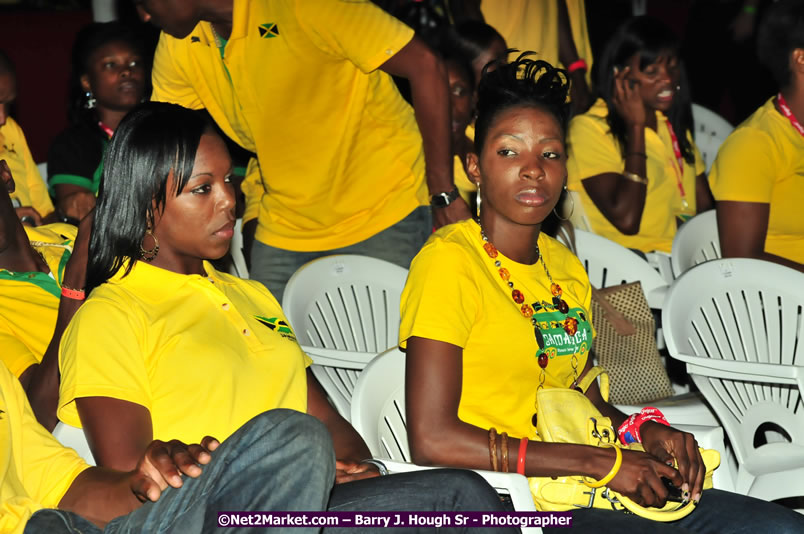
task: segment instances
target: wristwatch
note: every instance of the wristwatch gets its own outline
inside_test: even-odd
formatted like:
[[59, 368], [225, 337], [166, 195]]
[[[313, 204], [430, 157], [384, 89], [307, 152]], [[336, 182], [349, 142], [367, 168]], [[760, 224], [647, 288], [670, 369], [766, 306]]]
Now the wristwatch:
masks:
[[439, 208], [443, 208], [448, 206], [459, 197], [459, 193], [457, 188], [455, 188], [448, 192], [444, 192], [432, 195], [430, 202], [431, 206]]

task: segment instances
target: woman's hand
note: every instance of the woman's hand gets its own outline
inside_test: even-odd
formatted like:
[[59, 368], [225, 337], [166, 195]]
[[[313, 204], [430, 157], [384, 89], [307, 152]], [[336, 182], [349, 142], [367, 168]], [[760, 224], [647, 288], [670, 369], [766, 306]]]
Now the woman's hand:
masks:
[[683, 479], [682, 484], [678, 487], [695, 501], [700, 500], [706, 469], [696, 441], [692, 434], [678, 430], [668, 426], [649, 421], [643, 424], [640, 429], [644, 450], [663, 462], [670, 463], [677, 462], [678, 471]]
[[646, 121], [646, 114], [644, 105], [638, 89], [638, 82], [628, 78], [631, 68], [627, 66], [621, 70], [616, 71], [614, 79], [614, 90], [612, 99], [615, 108], [628, 126], [644, 128]]
[[376, 477], [380, 475], [379, 469], [373, 464], [352, 461], [336, 460], [336, 484], [338, 484]]
[[158, 500], [162, 493], [168, 486], [177, 488], [182, 486], [181, 474], [196, 478], [201, 474], [202, 468], [197, 464], [206, 465], [211, 459], [210, 452], [215, 450], [220, 443], [213, 438], [208, 436], [203, 439], [201, 444], [187, 445], [175, 439], [167, 443], [157, 440], [152, 442], [137, 465], [136, 469], [131, 473], [130, 482], [131, 491], [141, 502]]
[[90, 190], [82, 190], [70, 194], [59, 201], [59, 210], [66, 216], [80, 221], [95, 207], [96, 201], [95, 195]]
[[658, 507], [664, 506], [669, 492], [662, 481], [662, 477], [667, 478], [675, 487], [681, 487], [683, 479], [679, 472], [665, 462], [648, 453], [623, 449], [623, 459], [621, 467], [616, 476], [607, 486], [643, 506]]

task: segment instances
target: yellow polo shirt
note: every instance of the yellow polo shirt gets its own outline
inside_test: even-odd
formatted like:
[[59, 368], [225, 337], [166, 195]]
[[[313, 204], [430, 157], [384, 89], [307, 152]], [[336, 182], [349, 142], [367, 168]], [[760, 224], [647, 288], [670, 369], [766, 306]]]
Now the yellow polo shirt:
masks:
[[716, 200], [765, 203], [771, 205], [765, 247], [766, 252], [804, 264], [804, 220], [801, 216], [801, 210], [804, 205], [804, 139], [783, 115], [777, 111], [772, 98], [733, 131], [720, 148], [709, 176], [711, 189]]
[[37, 422], [21, 385], [4, 365], [0, 362], [0, 534], [22, 534], [27, 521], [33, 513], [42, 508], [55, 508], [80, 473], [89, 467], [74, 450], [64, 447], [45, 429]]
[[121, 278], [120, 274], [94, 290], [73, 318], [62, 339], [60, 350], [61, 381], [58, 417], [70, 425], [81, 426], [74, 400], [79, 397], [106, 396], [142, 405], [150, 411], [154, 439], [178, 439], [187, 443], [198, 443], [206, 434], [224, 440], [254, 416], [273, 408], [287, 408], [305, 412], [307, 407], [306, 367], [311, 361], [302, 351], [276, 300], [262, 284], [215, 271], [209, 263], [203, 263], [208, 276], [178, 274], [138, 261], [129, 275]]
[[[534, 327], [522, 314], [493, 263], [484, 250], [479, 227], [472, 219], [441, 228], [432, 236], [413, 261], [401, 301], [400, 345], [404, 348], [409, 337], [415, 336], [449, 343], [463, 348], [462, 385], [458, 416], [464, 422], [486, 429], [492, 426], [513, 436], [538, 439], [531, 418], [537, 410], [535, 395], [542, 370], [538, 363]], [[544, 387], [569, 387], [574, 380], [572, 357], [576, 356], [578, 374], [584, 369], [594, 335], [590, 314], [591, 286], [581, 262], [563, 245], [542, 233], [538, 239], [538, 245], [554, 281], [560, 285], [569, 308], [568, 317], [558, 311], [536, 313], [544, 336], [549, 360], [545, 372]], [[517, 263], [501, 254], [497, 257], [529, 304], [537, 300], [551, 301], [550, 282], [541, 263], [526, 265]], [[577, 332], [571, 338], [559, 323], [567, 317], [577, 319]]]
[[247, 207], [245, 220], [258, 216], [256, 239], [271, 246], [296, 251], [326, 250], [347, 246], [366, 239], [395, 224], [419, 206], [428, 204], [422, 141], [412, 108], [401, 98], [390, 76], [377, 69], [412, 39], [413, 31], [366, 0], [335, 2], [331, 0], [234, 0], [232, 32], [222, 60], [210, 23], [201, 22], [188, 37], [179, 40], [162, 33], [156, 53], [153, 70], [153, 100], [179, 103], [187, 108], [206, 108], [224, 132], [246, 149], [256, 152], [261, 166], [251, 166], [246, 179]]
[[0, 360], [17, 378], [32, 365], [39, 363], [51, 339], [56, 321], [65, 266], [70, 256], [77, 229], [70, 225], [58, 223], [37, 227], [24, 227], [33, 246], [44, 258], [53, 276], [39, 272], [12, 272], [0, 267]]
[[16, 190], [10, 195], [12, 200], [17, 199], [21, 206], [33, 206], [43, 218], [55, 210], [50, 198], [47, 187], [34, 161], [23, 132], [18, 123], [9, 117], [4, 125], [0, 127], [0, 159], [5, 159], [9, 167], [15, 182]]
[[[588, 195], [582, 184], [583, 180], [600, 174], [611, 173], [621, 174], [626, 168], [618, 142], [610, 132], [607, 120], [608, 111], [604, 100], [598, 99], [589, 111], [572, 119], [568, 130], [568, 189], [578, 192], [585, 212], [589, 219], [592, 231], [626, 247], [647, 252], [658, 250], [669, 253], [677, 227], [676, 217], [694, 215], [696, 207], [696, 177], [705, 172], [705, 163], [693, 141], [694, 163], [683, 162], [683, 174], [682, 181], [688, 206], [684, 209], [678, 183], [678, 168], [665, 115], [657, 110], [657, 131], [645, 128], [645, 143], [647, 158], [647, 194], [638, 235], [627, 236], [623, 234], [607, 220]], [[687, 132], [688, 139], [692, 142], [691, 132]]]
[[592, 52], [589, 37], [584, 0], [483, 0], [481, 4], [481, 10], [486, 22], [497, 30], [504, 38], [508, 47], [520, 50], [537, 52], [539, 59], [545, 60], [553, 65], [559, 65], [558, 8], [558, 1], [566, 2], [573, 40], [579, 57], [584, 59], [589, 67], [586, 74], [587, 82], [591, 83]]

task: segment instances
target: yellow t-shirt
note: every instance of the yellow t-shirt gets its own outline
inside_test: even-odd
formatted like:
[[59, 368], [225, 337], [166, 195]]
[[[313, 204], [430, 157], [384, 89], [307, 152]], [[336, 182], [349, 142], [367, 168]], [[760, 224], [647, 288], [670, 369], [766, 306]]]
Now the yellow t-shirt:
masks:
[[0, 268], [0, 360], [17, 378], [30, 366], [39, 363], [51, 339], [56, 321], [63, 275], [67, 261], [70, 257], [77, 230], [74, 226], [57, 223], [38, 227], [25, 227], [29, 240], [35, 243], [34, 248], [43, 256], [51, 271], [51, 275], [39, 272], [29, 272], [19, 273]]
[[804, 138], [792, 126], [787, 118], [777, 111], [772, 98], [734, 130], [720, 148], [709, 177], [711, 189], [716, 200], [766, 203], [771, 205], [765, 248], [766, 252], [804, 264], [804, 219], [800, 214], [804, 201]]
[[578, 57], [584, 59], [588, 65], [587, 74], [587, 82], [591, 82], [592, 52], [587, 24], [584, 0], [482, 0], [481, 10], [486, 22], [497, 30], [504, 38], [508, 47], [524, 51], [533, 51], [538, 53], [538, 58], [545, 60], [553, 65], [559, 66], [558, 10], [558, 1], [566, 1], [568, 16]]
[[95, 289], [76, 314], [64, 334], [60, 348], [61, 381], [58, 417], [70, 425], [81, 426], [74, 400], [79, 397], [106, 396], [142, 405], [151, 412], [154, 439], [178, 439], [187, 443], [198, 443], [207, 434], [223, 440], [256, 415], [273, 408], [287, 408], [305, 412], [307, 406], [306, 367], [311, 361], [302, 351], [276, 300], [262, 284], [215, 271], [209, 263], [204, 263], [207, 276], [178, 274], [139, 261], [127, 277], [118, 276]]
[[0, 362], [0, 534], [22, 534], [28, 519], [33, 513], [42, 508], [55, 508], [79, 474], [89, 467], [74, 450], [64, 447], [45, 429], [37, 422], [21, 385], [4, 365]]
[[[688, 206], [683, 205], [678, 183], [679, 170], [665, 116], [657, 110], [657, 131], [645, 128], [648, 188], [639, 233], [631, 236], [624, 235], [606, 219], [585, 191], [581, 180], [605, 173], [622, 173], [626, 167], [618, 142], [610, 132], [606, 119], [608, 112], [605, 102], [599, 98], [588, 112], [572, 118], [568, 133], [568, 189], [578, 192], [585, 212], [589, 219], [592, 231], [626, 247], [647, 252], [658, 250], [669, 253], [677, 227], [676, 217], [687, 217], [696, 214], [696, 177], [705, 171], [705, 163], [693, 141], [694, 165], [684, 161], [682, 182]], [[691, 134], [687, 132], [688, 139], [692, 142]]]
[[[472, 219], [444, 227], [434, 234], [413, 261], [401, 301], [400, 345], [404, 348], [409, 337], [415, 336], [449, 343], [463, 348], [463, 375], [458, 417], [464, 422], [486, 429], [492, 426], [513, 436], [537, 439], [532, 421], [536, 406], [536, 392], [542, 370], [538, 363], [534, 327], [511, 298], [511, 291], [499, 275], [493, 261], [484, 250], [478, 224]], [[576, 357], [578, 374], [584, 368], [594, 336], [590, 316], [591, 286], [582, 264], [565, 246], [545, 235], [539, 235], [538, 245], [554, 280], [563, 290], [563, 298], [569, 306], [569, 317], [578, 319], [578, 332], [571, 338], [557, 322], [566, 317], [559, 312], [537, 312], [549, 357], [545, 373], [544, 387], [568, 387], [574, 380], [572, 361]], [[525, 304], [540, 300], [551, 301], [550, 283], [541, 262], [531, 265], [518, 264], [500, 254], [497, 258], [510, 273], [510, 278], [525, 297]]]
[[377, 69], [413, 39], [413, 31], [366, 0], [335, 2], [328, 0], [234, 0], [232, 32], [222, 59], [209, 23], [201, 22], [187, 38], [179, 40], [162, 33], [156, 53], [153, 71], [153, 100], [175, 102], [190, 108], [206, 108], [223, 131], [243, 147], [256, 152], [261, 166], [252, 166], [246, 178], [247, 219], [258, 215], [257, 239], [271, 246], [296, 251], [328, 250], [360, 242], [397, 223], [416, 208], [428, 204], [422, 141], [412, 108], [402, 99], [389, 75]]
[[23, 132], [18, 123], [9, 117], [4, 125], [0, 127], [0, 159], [5, 159], [14, 178], [16, 189], [11, 195], [12, 200], [18, 200], [20, 206], [33, 206], [43, 218], [55, 210], [51, 200], [45, 183], [34, 161]]

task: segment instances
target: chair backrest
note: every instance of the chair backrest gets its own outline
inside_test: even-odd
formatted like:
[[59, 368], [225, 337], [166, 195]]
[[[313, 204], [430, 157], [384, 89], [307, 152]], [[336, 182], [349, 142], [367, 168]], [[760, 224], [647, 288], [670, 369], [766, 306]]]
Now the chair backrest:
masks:
[[[397, 345], [400, 316], [400, 298], [407, 276], [407, 270], [394, 264], [374, 258], [356, 255], [336, 255], [318, 259], [304, 265], [291, 277], [284, 291], [283, 309], [300, 343], [316, 362], [315, 348], [332, 349], [349, 353], [365, 353], [376, 354]], [[365, 358], [358, 358], [359, 365], [347, 367], [328, 365], [313, 365], [313, 372], [340, 413], [348, 419], [352, 392]]]
[[406, 462], [412, 462], [408, 444], [406, 423], [404, 379], [405, 375], [405, 355], [397, 348], [393, 348], [375, 357], [362, 372], [353, 394], [351, 409], [351, 421], [354, 428], [364, 439], [374, 457]]
[[731, 132], [734, 128], [728, 121], [713, 111], [697, 104], [692, 104], [692, 108], [694, 127], [694, 140], [706, 164], [706, 170], [709, 171], [714, 161], [720, 146]]
[[[741, 466], [752, 465], [754, 470], [769, 465], [768, 454], [784, 444], [774, 443], [764, 450], [755, 446], [755, 437], [767, 429], [785, 434], [798, 450], [799, 459], [804, 458], [804, 413], [801, 386], [804, 361], [804, 275], [786, 267], [756, 259], [734, 258], [714, 260], [695, 266], [681, 275], [668, 291], [662, 315], [667, 347], [671, 356], [686, 362], [689, 373], [723, 424]], [[790, 457], [789, 451], [779, 455], [779, 460]], [[764, 455], [759, 464], [753, 460]]]
[[47, 183], [48, 181], [48, 177], [47, 162], [37, 163], [37, 168], [43, 181]]
[[235, 223], [234, 232], [230, 245], [230, 252], [233, 262], [229, 273], [244, 279], [249, 279], [249, 274], [245, 259], [243, 248], [242, 218], [238, 218]]
[[720, 258], [721, 254], [719, 237], [715, 210], [709, 210], [693, 217], [680, 226], [674, 238], [671, 251], [671, 262], [674, 275], [677, 277], [690, 268], [703, 262]]
[[576, 230], [575, 235], [577, 254], [587, 272], [592, 285], [598, 289], [629, 282], [640, 281], [647, 298], [652, 307], [657, 307], [660, 303], [650, 297], [655, 290], [660, 290], [667, 285], [663, 278], [648, 262], [632, 251], [608, 239], [589, 232]]

